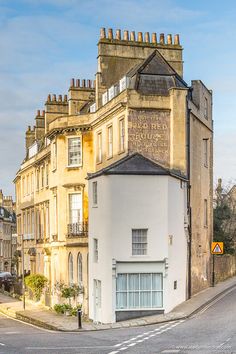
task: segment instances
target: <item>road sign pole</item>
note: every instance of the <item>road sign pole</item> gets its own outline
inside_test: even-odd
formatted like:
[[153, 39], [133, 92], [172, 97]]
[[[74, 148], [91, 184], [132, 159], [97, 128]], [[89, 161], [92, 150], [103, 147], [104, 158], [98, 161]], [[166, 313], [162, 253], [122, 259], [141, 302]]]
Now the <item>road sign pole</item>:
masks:
[[213, 255], [212, 266], [212, 287], [216, 286], [215, 285], [215, 256], [213, 253], [212, 257]]

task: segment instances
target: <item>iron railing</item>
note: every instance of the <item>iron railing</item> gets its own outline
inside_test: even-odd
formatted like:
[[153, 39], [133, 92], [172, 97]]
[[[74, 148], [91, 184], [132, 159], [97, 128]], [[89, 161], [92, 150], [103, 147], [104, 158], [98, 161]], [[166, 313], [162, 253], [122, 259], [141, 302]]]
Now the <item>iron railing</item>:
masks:
[[88, 223], [86, 222], [80, 222], [76, 223], [72, 223], [68, 224], [67, 233], [68, 237], [76, 237], [87, 236], [88, 234]]

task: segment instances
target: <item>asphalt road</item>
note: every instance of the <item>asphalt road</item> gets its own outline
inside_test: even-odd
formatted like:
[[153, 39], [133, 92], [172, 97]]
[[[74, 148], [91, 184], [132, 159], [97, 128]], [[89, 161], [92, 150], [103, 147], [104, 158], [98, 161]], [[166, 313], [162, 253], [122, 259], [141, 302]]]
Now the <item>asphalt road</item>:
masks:
[[200, 354], [227, 353], [236, 353], [236, 288], [216, 301], [210, 306], [191, 318], [183, 321], [170, 322], [162, 325], [155, 325], [133, 328], [119, 329], [78, 333], [70, 333], [56, 332], [40, 329], [6, 317], [0, 316], [0, 353], [33, 354], [45, 354], [49, 353], [68, 354], [74, 353], [93, 354], [116, 354], [125, 353], [130, 354], [137, 353], [144, 354], [148, 353], [157, 354], [161, 353], [169, 354], [180, 353], [178, 354], [196, 353]]

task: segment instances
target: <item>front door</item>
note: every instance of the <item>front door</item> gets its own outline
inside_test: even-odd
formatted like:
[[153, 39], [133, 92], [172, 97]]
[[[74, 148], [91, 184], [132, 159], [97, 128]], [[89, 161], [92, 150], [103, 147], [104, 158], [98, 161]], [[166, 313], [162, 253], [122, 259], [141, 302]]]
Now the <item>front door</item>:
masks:
[[94, 279], [94, 322], [101, 322], [101, 281], [99, 280]]

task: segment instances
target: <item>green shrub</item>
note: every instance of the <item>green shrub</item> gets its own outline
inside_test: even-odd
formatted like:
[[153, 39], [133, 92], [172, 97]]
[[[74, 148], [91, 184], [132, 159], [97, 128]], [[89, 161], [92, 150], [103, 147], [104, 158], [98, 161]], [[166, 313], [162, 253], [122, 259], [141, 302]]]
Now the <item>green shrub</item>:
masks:
[[44, 275], [40, 274], [34, 274], [27, 276], [25, 279], [25, 283], [28, 288], [33, 292], [34, 299], [37, 301], [39, 301], [42, 294], [43, 290], [48, 282], [48, 280]]
[[81, 309], [81, 304], [76, 307], [73, 308], [70, 304], [55, 304], [54, 306], [54, 310], [59, 314], [65, 314], [66, 311], [69, 311], [69, 314], [72, 316], [77, 316], [77, 312], [80, 307]]
[[60, 314], [64, 314], [64, 305], [62, 304], [55, 304], [54, 307], [54, 311], [55, 309], [56, 313]]

